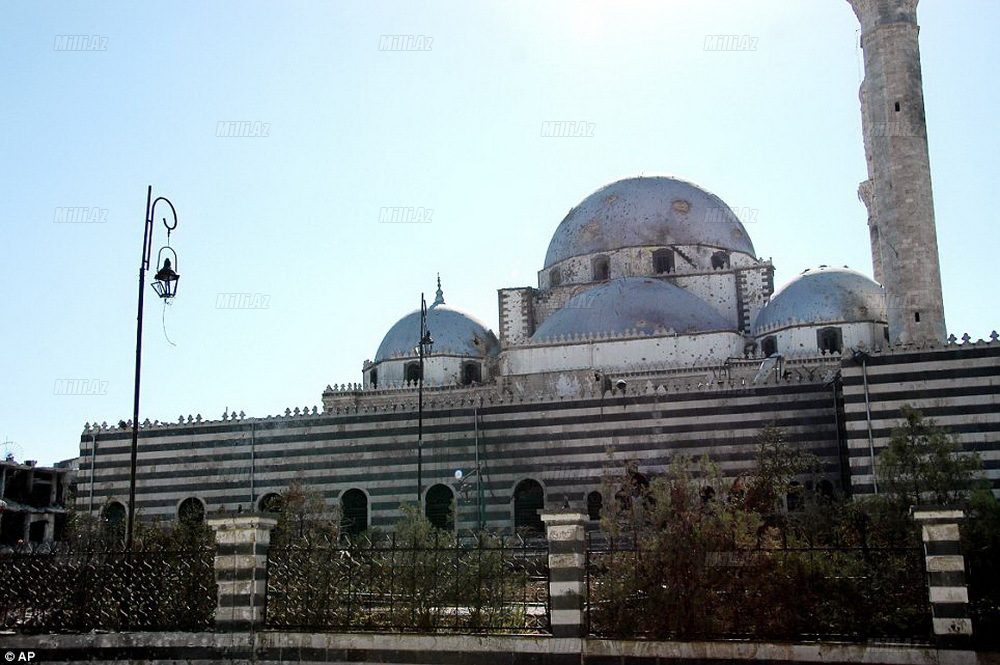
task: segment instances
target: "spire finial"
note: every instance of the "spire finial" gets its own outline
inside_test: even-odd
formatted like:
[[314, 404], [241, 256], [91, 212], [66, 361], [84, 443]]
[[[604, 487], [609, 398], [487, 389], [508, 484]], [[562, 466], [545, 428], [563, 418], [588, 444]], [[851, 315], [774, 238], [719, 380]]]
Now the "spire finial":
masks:
[[443, 293], [441, 286], [441, 282], [440, 273], [437, 273], [437, 288], [434, 301], [431, 306], [433, 307], [441, 304], [445, 304]]

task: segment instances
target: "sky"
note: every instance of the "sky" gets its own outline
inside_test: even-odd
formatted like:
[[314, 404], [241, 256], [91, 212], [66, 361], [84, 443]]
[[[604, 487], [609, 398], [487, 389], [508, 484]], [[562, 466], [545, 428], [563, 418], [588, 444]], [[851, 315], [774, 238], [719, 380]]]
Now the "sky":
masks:
[[[549, 240], [568, 210], [606, 183], [634, 175], [668, 174], [690, 180], [723, 198], [744, 221], [759, 257], [773, 259], [779, 286], [810, 266], [843, 264], [872, 275], [865, 211], [855, 191], [866, 175], [858, 94], [862, 73], [857, 21], [845, 0], [715, 0], [656, 2], [579, 0], [312, 2], [3, 2], [0, 10], [0, 313], [0, 371], [6, 379], [0, 406], [2, 450], [45, 464], [76, 456], [84, 423], [132, 418], [138, 279], [147, 188], [173, 202], [178, 220], [169, 242], [178, 255], [179, 295], [167, 306], [146, 288], [140, 419], [177, 422], [179, 415], [218, 419], [225, 410], [261, 417], [316, 404], [327, 384], [355, 383], [392, 323], [433, 296], [438, 272], [448, 304], [467, 310], [498, 331], [497, 288], [536, 285]], [[919, 11], [927, 119], [947, 326], [951, 334], [985, 338], [998, 326], [991, 268], [1000, 251], [996, 229], [1000, 58], [995, 42], [1000, 6], [996, 0], [922, 0]], [[167, 241], [162, 203], [154, 210], [153, 257]], [[706, 50], [706, 37], [735, 34], [743, 50]], [[570, 122], [585, 128], [573, 136], [542, 136], [546, 123]], [[387, 209], [414, 208], [410, 223], [386, 223]]]

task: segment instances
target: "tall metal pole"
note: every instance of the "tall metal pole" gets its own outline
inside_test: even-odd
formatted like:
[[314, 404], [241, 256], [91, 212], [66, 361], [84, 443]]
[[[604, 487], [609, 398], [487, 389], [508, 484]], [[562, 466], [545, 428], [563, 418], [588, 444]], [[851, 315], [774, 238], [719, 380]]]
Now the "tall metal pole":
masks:
[[482, 486], [481, 480], [482, 476], [480, 462], [479, 417], [479, 410], [476, 406], [474, 410], [475, 426], [475, 468], [477, 475], [476, 482], [477, 504], [477, 530], [481, 531], [484, 527], [483, 503]]
[[135, 508], [135, 499], [137, 464], [138, 426], [140, 395], [141, 355], [144, 291], [145, 273], [148, 268], [150, 257], [152, 226], [151, 208], [152, 202], [152, 185], [148, 187], [141, 262], [139, 271], [138, 290], [138, 301], [134, 387], [134, 401], [130, 458], [130, 478], [125, 547], [127, 551], [131, 551], [133, 544]]
[[155, 205], [162, 200], [170, 207], [173, 217], [173, 225], [168, 224], [165, 217], [163, 221], [169, 236], [170, 232], [177, 227], [177, 215], [172, 203], [162, 196], [152, 200], [152, 185], [148, 187], [141, 262], [139, 272], [135, 370], [134, 387], [134, 401], [130, 458], [130, 472], [129, 499], [126, 526], [125, 549], [131, 552], [133, 544], [135, 513], [136, 513], [135, 503], [138, 439], [142, 333], [145, 273], [149, 266], [151, 255], [152, 236]]
[[422, 505], [422, 440], [423, 408], [423, 386], [424, 364], [424, 347], [426, 336], [426, 319], [427, 311], [425, 298], [422, 292], [421, 298], [420, 337], [418, 345], [419, 363], [418, 388], [418, 430], [417, 453], [418, 457], [417, 464], [417, 503], [418, 507]]

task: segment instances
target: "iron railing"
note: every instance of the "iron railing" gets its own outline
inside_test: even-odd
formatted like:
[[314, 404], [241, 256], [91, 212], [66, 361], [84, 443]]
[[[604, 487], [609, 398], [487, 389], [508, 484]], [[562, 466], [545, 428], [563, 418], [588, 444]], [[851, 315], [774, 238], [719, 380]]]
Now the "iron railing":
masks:
[[432, 541], [415, 544], [393, 534], [379, 538], [359, 537], [339, 542], [272, 548], [268, 562], [266, 627], [280, 629], [363, 631], [381, 630], [435, 632], [546, 633], [549, 627], [548, 606], [548, 547], [531, 544], [516, 537], [479, 537], [467, 543], [436, 535]]
[[836, 549], [832, 548], [685, 552], [634, 549], [626, 544], [592, 543], [587, 555], [587, 619], [590, 634], [606, 637], [645, 637], [661, 639], [829, 639], [858, 641], [879, 638], [900, 638], [915, 642], [929, 642], [931, 631], [923, 553], [919, 548], [869, 549]]
[[99, 552], [43, 551], [0, 554], [0, 628], [21, 632], [80, 632], [93, 630], [198, 631], [211, 628], [217, 600], [217, 587], [214, 576], [214, 549], [201, 549], [183, 552]]

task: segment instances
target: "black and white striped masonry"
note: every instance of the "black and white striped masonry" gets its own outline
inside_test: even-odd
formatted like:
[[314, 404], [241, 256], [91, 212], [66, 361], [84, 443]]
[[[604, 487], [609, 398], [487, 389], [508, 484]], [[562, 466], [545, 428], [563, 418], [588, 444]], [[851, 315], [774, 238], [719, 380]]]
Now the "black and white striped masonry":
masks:
[[959, 522], [965, 517], [961, 509], [922, 506], [912, 508], [913, 518], [921, 525], [922, 539], [924, 548], [934, 635], [941, 646], [960, 647], [968, 645], [972, 635], [972, 623], [968, 608], [969, 599], [965, 573], [965, 562], [960, 543]]
[[560, 638], [585, 637], [586, 631], [584, 608], [586, 595], [585, 582], [586, 543], [585, 533], [588, 516], [575, 510], [552, 510], [539, 513], [546, 526], [547, 538], [549, 542], [549, 565], [550, 573], [549, 590], [550, 624], [553, 637]]
[[215, 576], [218, 587], [218, 602], [215, 614], [215, 625], [217, 630], [243, 630], [258, 627], [263, 624], [266, 604], [266, 567], [271, 531], [277, 523], [276, 519], [257, 514], [236, 514], [210, 518], [208, 522], [216, 538]]

